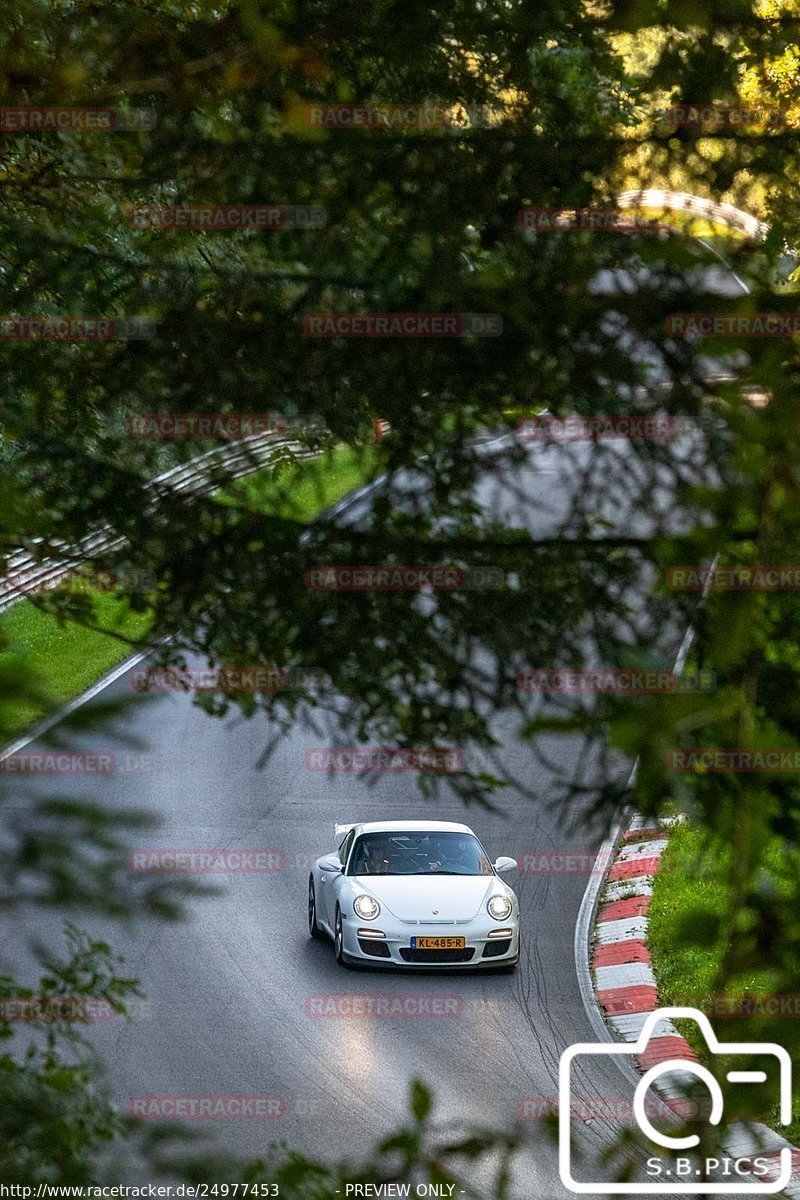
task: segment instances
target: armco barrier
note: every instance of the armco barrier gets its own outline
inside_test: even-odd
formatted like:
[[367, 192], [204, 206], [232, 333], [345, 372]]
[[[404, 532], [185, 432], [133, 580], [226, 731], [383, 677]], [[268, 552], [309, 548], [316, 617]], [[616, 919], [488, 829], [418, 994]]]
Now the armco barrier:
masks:
[[767, 224], [754, 216], [732, 205], [715, 201], [685, 193], [655, 188], [625, 191], [617, 196], [616, 203], [622, 208], [638, 207], [651, 208], [662, 208], [676, 212], [686, 212], [696, 216], [705, 217], [717, 223], [723, 224], [757, 240], [765, 239], [768, 229]]
[[[265, 433], [243, 438], [211, 450], [154, 478], [147, 486], [155, 501], [171, 493], [194, 497], [208, 495], [226, 483], [285, 457], [300, 460], [316, 457], [320, 452], [309, 448], [296, 438]], [[58, 558], [38, 559], [36, 554], [26, 550], [15, 551], [8, 556], [5, 570], [0, 578], [0, 614], [25, 596], [53, 585], [83, 563], [122, 548], [126, 540], [106, 529], [92, 533], [75, 545], [58, 546]]]
[[[170, 491], [192, 496], [206, 495], [226, 481], [238, 478], [286, 454], [301, 459], [314, 457], [317, 453], [291, 437], [280, 437], [267, 433], [244, 438], [204, 453], [187, 464], [173, 468], [152, 480], [150, 486], [156, 496]], [[9, 556], [5, 579], [0, 580], [0, 613], [29, 593], [56, 582], [85, 561], [121, 548], [125, 541], [103, 530], [87, 536], [77, 546], [63, 546], [63, 557], [41, 561], [28, 551], [19, 551]], [[624, 191], [615, 198], [620, 207], [652, 207], [692, 213], [725, 225], [755, 239], [762, 240], [766, 235], [768, 226], [752, 215], [732, 205], [668, 189], [647, 188]], [[375, 437], [378, 442], [389, 430], [388, 421], [375, 421]], [[14, 575], [23, 577], [22, 582], [13, 583]]]

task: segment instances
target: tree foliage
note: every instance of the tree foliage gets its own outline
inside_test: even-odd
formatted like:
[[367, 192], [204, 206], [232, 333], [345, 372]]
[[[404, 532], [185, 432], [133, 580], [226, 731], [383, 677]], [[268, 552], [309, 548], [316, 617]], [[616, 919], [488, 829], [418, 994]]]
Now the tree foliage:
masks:
[[[797, 894], [778, 907], [765, 877], [764, 850], [777, 839], [793, 862], [799, 837], [797, 776], [667, 771], [669, 747], [796, 746], [798, 735], [798, 609], [796, 591], [711, 592], [703, 606], [664, 585], [669, 565], [795, 563], [799, 538], [797, 363], [795, 340], [675, 339], [664, 324], [674, 311], [794, 312], [796, 291], [776, 270], [797, 241], [796, 24], [792, 9], [726, 0], [665, 5], [639, 0], [608, 4], [383, 0], [364, 7], [319, 0], [103, 0], [5, 0], [0, 106], [96, 106], [153, 112], [148, 129], [1, 134], [1, 314], [136, 317], [154, 323], [153, 338], [105, 341], [4, 341], [0, 367], [3, 433], [0, 548], [48, 554], [102, 526], [126, 540], [116, 560], [155, 572], [159, 584], [147, 600], [162, 662], [197, 649], [216, 663], [271, 664], [323, 673], [315, 713], [346, 708], [355, 737], [384, 743], [492, 747], [491, 715], [513, 707], [534, 754], [540, 732], [585, 733], [604, 753], [591, 793], [607, 817], [627, 798], [651, 816], [673, 803], [733, 848], [729, 954], [719, 987], [736, 986], [744, 966], [760, 958], [774, 970], [775, 992], [797, 990]], [[128, 437], [126, 418], [153, 412], [282, 412], [290, 422], [319, 413], [333, 441], [367, 442], [376, 416], [392, 424], [384, 449], [392, 485], [377, 493], [369, 522], [300, 522], [164, 491], [154, 500], [146, 481], [208, 443], [168, 444]], [[3, 818], [12, 835], [0, 861], [7, 903], [163, 911], [122, 886], [113, 817], [64, 798], [62, 805]], [[610, 205], [621, 183], [674, 184], [714, 199], [746, 196], [773, 225], [766, 242], [660, 234], [520, 232], [520, 208]], [[694, 662], [716, 673], [714, 694], [601, 699], [589, 705], [528, 705], [516, 686], [521, 667], [670, 665], [687, 620], [695, 622]], [[524, 448], [512, 440], [488, 454], [481, 435], [509, 428], [511, 411], [593, 416], [662, 413], [683, 423], [679, 439], [551, 447], [564, 505], [532, 504]], [[501, 569], [502, 588], [426, 594], [310, 591], [304, 572], [319, 565], [444, 564]], [[303, 317], [314, 312], [498, 313], [502, 336], [417, 339], [315, 339], [304, 335]], [[134, 207], [189, 204], [322, 206], [325, 227], [236, 231], [136, 228]], [[661, 110], [673, 104], [754, 101], [788, 104], [791, 115], [779, 127], [706, 131], [665, 126]], [[445, 104], [448, 120], [430, 129], [318, 127], [308, 111], [325, 104]], [[205, 699], [215, 713], [233, 704], [281, 729], [304, 716], [302, 687], [269, 694]], [[529, 506], [529, 529], [474, 496], [499, 478]], [[721, 258], [750, 284], [720, 297], [708, 266]], [[90, 619], [78, 597], [40, 600], [66, 619]], [[490, 798], [487, 773], [455, 780], [466, 800]], [[54, 1145], [52, 1173], [77, 1178], [75, 1149]], [[4, 664], [8, 693], [34, 686], [15, 662]], [[612, 750], [640, 760], [632, 794]], [[32, 863], [42, 876], [39, 894], [21, 888]], [[742, 390], [747, 383], [770, 400], [755, 408]], [[46, 1087], [50, 1060], [37, 1060], [37, 1087]], [[23, 1087], [33, 1065], [8, 1061]]]

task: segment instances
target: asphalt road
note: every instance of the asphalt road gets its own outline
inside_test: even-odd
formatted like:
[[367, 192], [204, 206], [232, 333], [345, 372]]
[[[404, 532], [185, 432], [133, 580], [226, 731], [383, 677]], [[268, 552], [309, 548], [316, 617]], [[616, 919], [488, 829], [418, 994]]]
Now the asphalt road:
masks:
[[[354, 774], [323, 774], [307, 768], [305, 751], [327, 743], [328, 733], [297, 729], [283, 738], [265, 768], [258, 765], [265, 741], [264, 720], [218, 720], [204, 715], [185, 693], [161, 695], [131, 710], [126, 732], [136, 736], [143, 759], [104, 736], [102, 746], [117, 750], [123, 769], [113, 778], [72, 779], [70, 789], [118, 808], [154, 810], [162, 821], [158, 833], [130, 838], [131, 849], [268, 849], [275, 852], [273, 873], [216, 876], [222, 894], [192, 901], [183, 924], [152, 922], [130, 930], [92, 921], [91, 930], [108, 935], [146, 989], [148, 1000], [129, 1024], [117, 1019], [92, 1027], [106, 1062], [112, 1093], [122, 1108], [141, 1095], [273, 1095], [285, 1098], [284, 1115], [269, 1121], [236, 1119], [193, 1123], [217, 1145], [243, 1156], [257, 1156], [275, 1139], [315, 1156], [358, 1159], [379, 1137], [403, 1120], [410, 1081], [418, 1076], [433, 1087], [440, 1122], [508, 1127], [521, 1117], [531, 1145], [520, 1158], [513, 1193], [534, 1200], [568, 1195], [558, 1180], [556, 1147], [538, 1116], [556, 1102], [559, 1055], [571, 1043], [596, 1040], [579, 991], [573, 948], [576, 919], [602, 830], [590, 826], [580, 806], [566, 814], [551, 807], [555, 778], [517, 735], [518, 716], [503, 714], [495, 724], [504, 746], [500, 759], [507, 776], [520, 782], [503, 793], [500, 813], [469, 812], [452, 796], [436, 803], [435, 816], [469, 821], [492, 855], [583, 855], [573, 872], [508, 876], [521, 901], [522, 955], [517, 975], [353, 971], [337, 968], [330, 944], [309, 941], [306, 930], [306, 890], [310, 858], [332, 850], [334, 822], [432, 816], [409, 774], [383, 774], [372, 786]], [[480, 488], [484, 507], [540, 531], [561, 515], [568, 487], [556, 453], [535, 446], [511, 496], [503, 481], [489, 477]], [[633, 1095], [631, 1085], [615, 1064], [593, 1064], [576, 1078], [577, 1101], [586, 1110], [575, 1135], [588, 1169], [608, 1173], [597, 1160], [621, 1128], [615, 1107]], [[450, 998], [450, 1016], [314, 1017], [309, 997], [376, 995]], [[561, 772], [575, 770], [588, 782], [593, 768], [580, 738], [539, 743]], [[24, 804], [27, 791], [63, 792], [62, 780], [19, 780], [12, 803]], [[19, 962], [22, 929], [5, 926], [0, 955]], [[127, 675], [103, 691], [102, 701], [131, 694]], [[92, 749], [99, 740], [86, 732], [81, 743]], [[40, 935], [49, 924], [36, 916], [33, 926]], [[624, 442], [609, 449], [625, 456]]]

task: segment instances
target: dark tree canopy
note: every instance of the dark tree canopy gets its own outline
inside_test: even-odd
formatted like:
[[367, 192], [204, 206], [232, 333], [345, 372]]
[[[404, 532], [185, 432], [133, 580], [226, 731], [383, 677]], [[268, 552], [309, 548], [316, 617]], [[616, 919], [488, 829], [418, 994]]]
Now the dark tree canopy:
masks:
[[[799, 793], [795, 776], [667, 771], [669, 747], [792, 747], [799, 741], [797, 591], [674, 592], [666, 582], [671, 565], [795, 564], [800, 520], [796, 340], [674, 337], [665, 319], [677, 312], [795, 312], [799, 95], [789, 62], [798, 36], [792, 8], [728, 1], [701, 4], [376, 1], [368, 5], [256, 0], [5, 0], [1, 38], [0, 109], [92, 107], [123, 112], [128, 128], [19, 131], [8, 114], [0, 135], [0, 316], [141, 318], [153, 336], [90, 341], [3, 339], [0, 357], [0, 551], [27, 548], [46, 556], [102, 527], [125, 539], [111, 562], [154, 572], [157, 588], [131, 601], [152, 615], [151, 641], [167, 664], [196, 649], [218, 664], [267, 664], [322, 673], [316, 715], [345, 698], [354, 736], [368, 743], [492, 747], [491, 716], [513, 708], [535, 755], [537, 733], [584, 730], [608, 756], [596, 803], [609, 818], [625, 797], [649, 815], [676, 804], [734, 852], [728, 983], [754, 964], [768, 963], [777, 993], [797, 990]], [[247, 505], [149, 491], [152, 477], [213, 444], [128, 437], [129, 418], [152, 413], [280, 413], [293, 428], [316, 418], [309, 445], [369, 447], [376, 417], [391, 423], [380, 461], [396, 485], [377, 493], [369, 522], [303, 522]], [[165, 912], [165, 895], [128, 896], [114, 869], [118, 847], [110, 814], [60, 811], [13, 819], [0, 860], [3, 903], [19, 904], [20, 856], [33, 854], [48, 903]], [[525, 444], [510, 437], [490, 451], [485, 440], [542, 411], [557, 416], [670, 418], [681, 432], [669, 440], [632, 440], [623, 455], [605, 440], [552, 448], [569, 502], [556, 511], [539, 508], [532, 533], [474, 498], [499, 477], [526, 502]], [[623, 188], [666, 187], [745, 205], [771, 226], [763, 241], [687, 219], [671, 232], [526, 232], [517, 227], [520, 209], [609, 207]], [[530, 711], [516, 684], [525, 666], [670, 665], [687, 622], [695, 624], [692, 664], [715, 674], [713, 693], [616, 698]], [[309, 590], [304, 572], [319, 566], [418, 564], [500, 569], [502, 586], [434, 593]], [[487, 313], [503, 322], [499, 336], [408, 338], [308, 337], [303, 322], [311, 313]], [[236, 230], [141, 227], [134, 212], [180, 205], [277, 205], [324, 210], [325, 225]], [[664, 123], [669, 106], [744, 102], [782, 107], [777, 125], [707, 130]], [[214, 713], [238, 704], [246, 715], [286, 725], [305, 716], [303, 686], [268, 694], [200, 697]], [[313, 113], [343, 106], [439, 106], [433, 125], [335, 126]], [[3, 690], [12, 698], [40, 688], [14, 656], [0, 656]], [[55, 594], [35, 602], [69, 620], [92, 623], [86, 598]], [[781, 844], [782, 903], [764, 882], [764, 846]], [[63, 828], [88, 855], [80, 893], [58, 837]], [[485, 771], [455, 780], [466, 799], [492, 802], [492, 780]], [[619, 752], [640, 763], [632, 795], [620, 780]], [[0, 1088], [22, 1086], [10, 1058], [1, 1060]], [[54, 1171], [70, 1178], [75, 1160], [54, 1145]], [[718, 286], [736, 270], [750, 289]]]

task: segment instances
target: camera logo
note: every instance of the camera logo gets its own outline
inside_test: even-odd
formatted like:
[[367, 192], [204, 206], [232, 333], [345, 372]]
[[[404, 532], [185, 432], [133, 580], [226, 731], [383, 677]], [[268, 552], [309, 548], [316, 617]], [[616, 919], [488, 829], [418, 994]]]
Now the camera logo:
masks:
[[[700, 1158], [648, 1159], [648, 1175], [659, 1175], [660, 1182], [585, 1182], [574, 1179], [572, 1173], [571, 1084], [574, 1061], [590, 1056], [606, 1058], [642, 1056], [658, 1024], [668, 1018], [687, 1018], [697, 1022], [712, 1054], [769, 1057], [779, 1063], [779, 1108], [781, 1125], [789, 1125], [791, 1118], [791, 1059], [787, 1051], [776, 1043], [740, 1042], [719, 1042], [706, 1015], [692, 1007], [670, 1007], [656, 1010], [647, 1016], [636, 1043], [580, 1043], [567, 1048], [561, 1056], [559, 1074], [559, 1170], [562, 1183], [573, 1193], [610, 1195], [631, 1194], [773, 1194], [787, 1188], [792, 1172], [791, 1150], [785, 1146], [781, 1151], [779, 1177], [760, 1183], [744, 1183], [746, 1175], [763, 1175], [764, 1159], [706, 1159], [704, 1169]], [[698, 1134], [676, 1137], [655, 1129], [646, 1112], [647, 1091], [657, 1079], [669, 1073], [691, 1074], [703, 1081], [710, 1095], [709, 1123], [716, 1126], [723, 1118], [723, 1095], [718, 1081], [707, 1068], [692, 1060], [673, 1058], [656, 1064], [643, 1074], [634, 1092], [633, 1111], [638, 1126], [650, 1141], [667, 1153], [691, 1150], [700, 1145]], [[730, 1083], [767, 1083], [767, 1070], [729, 1070], [725, 1076]], [[727, 1182], [684, 1181], [691, 1177], [714, 1175], [723, 1162]]]

